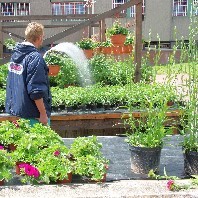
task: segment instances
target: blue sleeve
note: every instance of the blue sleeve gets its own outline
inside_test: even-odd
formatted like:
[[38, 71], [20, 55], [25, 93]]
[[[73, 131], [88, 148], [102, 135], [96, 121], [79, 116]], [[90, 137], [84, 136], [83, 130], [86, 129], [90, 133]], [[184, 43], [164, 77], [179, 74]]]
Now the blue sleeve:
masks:
[[31, 55], [30, 56], [27, 61], [27, 76], [26, 81], [28, 94], [29, 94], [31, 99], [34, 100], [43, 98], [45, 95], [46, 91], [48, 91], [48, 87], [47, 83], [45, 67], [45, 63], [42, 56], [37, 52]]

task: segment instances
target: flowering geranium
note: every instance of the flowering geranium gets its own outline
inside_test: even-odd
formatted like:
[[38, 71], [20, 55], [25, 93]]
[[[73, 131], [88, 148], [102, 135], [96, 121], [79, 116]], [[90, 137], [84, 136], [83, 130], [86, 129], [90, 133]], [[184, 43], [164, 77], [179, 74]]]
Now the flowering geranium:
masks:
[[39, 169], [40, 173], [40, 175], [39, 180], [46, 183], [55, 182], [58, 180], [68, 179], [68, 174], [72, 172], [73, 170], [73, 162], [67, 157], [69, 153], [68, 154], [69, 150], [65, 145], [61, 145], [57, 144], [56, 145], [52, 145], [42, 150], [36, 155], [35, 154], [34, 163], [35, 161], [34, 165]]
[[25, 174], [27, 174], [29, 176], [33, 176], [34, 178], [38, 178], [40, 175], [39, 170], [35, 167], [34, 166], [27, 163], [23, 163], [19, 165], [20, 170], [21, 169], [24, 169]]

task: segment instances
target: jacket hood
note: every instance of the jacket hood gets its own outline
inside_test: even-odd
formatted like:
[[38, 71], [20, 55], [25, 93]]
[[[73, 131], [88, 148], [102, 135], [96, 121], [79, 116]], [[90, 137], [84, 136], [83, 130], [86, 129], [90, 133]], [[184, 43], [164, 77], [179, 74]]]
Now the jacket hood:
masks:
[[29, 45], [21, 43], [19, 44], [14, 48], [12, 58], [11, 56], [12, 61], [16, 63], [20, 63], [24, 58], [25, 56], [34, 51], [38, 51], [33, 45]]

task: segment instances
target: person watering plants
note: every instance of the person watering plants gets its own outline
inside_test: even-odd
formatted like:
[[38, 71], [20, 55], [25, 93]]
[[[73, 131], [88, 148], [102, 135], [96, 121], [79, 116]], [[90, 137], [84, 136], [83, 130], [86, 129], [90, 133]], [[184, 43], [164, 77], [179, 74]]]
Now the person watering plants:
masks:
[[41, 54], [39, 53], [38, 49], [42, 46], [44, 34], [44, 29], [43, 25], [36, 22], [32, 22], [27, 25], [25, 32], [25, 41], [21, 43], [17, 44], [13, 51], [10, 62], [8, 66], [8, 73], [6, 89], [6, 105], [5, 103], [6, 112], [14, 116], [18, 116], [21, 118], [29, 119], [31, 125], [39, 122], [45, 125], [50, 124], [51, 106], [51, 96], [49, 84], [48, 72], [48, 68]]

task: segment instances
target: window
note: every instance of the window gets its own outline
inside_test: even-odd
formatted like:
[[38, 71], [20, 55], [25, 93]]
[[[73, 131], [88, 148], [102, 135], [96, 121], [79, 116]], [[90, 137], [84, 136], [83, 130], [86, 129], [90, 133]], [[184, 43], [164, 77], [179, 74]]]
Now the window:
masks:
[[193, 13], [196, 15], [198, 15], [198, 0], [193, 0]]
[[187, 0], [173, 0], [173, 16], [187, 16], [187, 4], [188, 4]]
[[[113, 0], [113, 8], [117, 7], [118, 6], [127, 2], [127, 0]], [[130, 9], [130, 17], [135, 17], [136, 12], [135, 9], [136, 6], [132, 6]], [[143, 0], [142, 13], [143, 14], [145, 14], [145, 0]], [[126, 11], [126, 10], [122, 12], [123, 13], [127, 12]]]
[[52, 3], [52, 14], [55, 15], [60, 15], [77, 14], [85, 14], [85, 9], [84, 2], [61, 2], [59, 3]]
[[30, 4], [28, 3], [0, 3], [1, 13], [1, 15], [5, 16], [9, 15], [10, 16], [20, 16], [29, 15], [30, 13]]
[[[28, 3], [0, 3], [1, 15], [4, 16], [25, 16], [30, 14], [30, 4]], [[15, 21], [19, 22], [19, 20], [4, 20], [1, 22], [17, 22]]]

